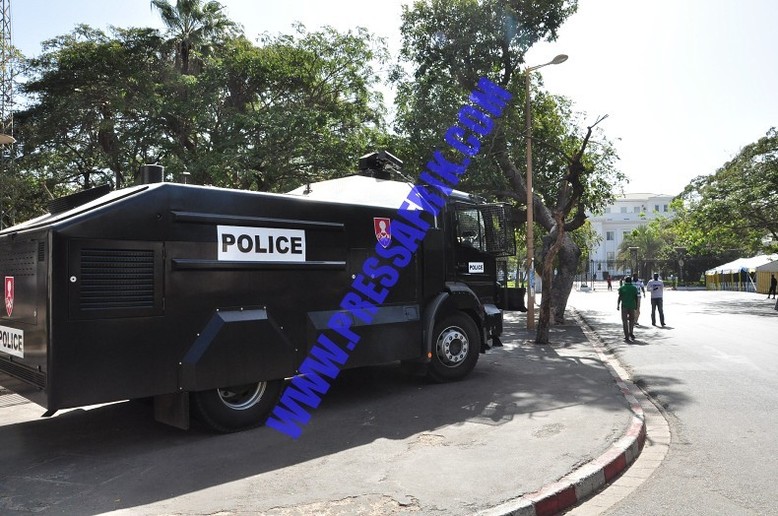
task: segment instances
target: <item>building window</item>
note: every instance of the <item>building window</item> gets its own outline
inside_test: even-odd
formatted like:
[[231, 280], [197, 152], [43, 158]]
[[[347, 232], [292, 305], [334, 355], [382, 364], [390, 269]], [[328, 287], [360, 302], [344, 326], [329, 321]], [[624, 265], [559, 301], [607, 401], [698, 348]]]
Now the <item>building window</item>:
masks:
[[655, 205], [655, 207], [654, 211], [658, 212], [660, 211], [660, 207], [659, 205]]
[[613, 252], [607, 252], [607, 261], [610, 262], [614, 260], [615, 258], [615, 253]]
[[610, 214], [611, 212], [611, 208], [609, 207], [608, 206], [605, 210], [605, 214]]
[[628, 231], [623, 231], [622, 235], [622, 239], [627, 239], [629, 236], [630, 232]]
[[664, 205], [663, 206], [663, 210], [664, 212], [668, 212], [668, 205], [666, 204]]
[[635, 206], [634, 208], [633, 206], [633, 212], [636, 213], [640, 213], [640, 207]]
[[620, 213], [627, 213], [627, 207], [621, 207], [620, 209]]
[[606, 240], [609, 241], [613, 241], [614, 239], [614, 232], [612, 231], [607, 231], [606, 234]]

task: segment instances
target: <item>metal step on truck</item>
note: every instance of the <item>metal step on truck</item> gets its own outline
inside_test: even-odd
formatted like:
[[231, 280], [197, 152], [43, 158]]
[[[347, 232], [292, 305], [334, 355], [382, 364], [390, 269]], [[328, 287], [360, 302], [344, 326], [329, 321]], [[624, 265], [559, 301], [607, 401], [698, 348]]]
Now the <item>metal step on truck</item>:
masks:
[[[0, 313], [0, 385], [42, 406], [47, 417], [62, 409], [130, 399], [153, 398], [156, 420], [187, 429], [191, 412], [213, 429], [226, 432], [258, 426], [266, 420], [284, 388], [335, 314], [345, 314], [360, 340], [343, 368], [399, 362], [415, 365], [436, 381], [459, 380], [471, 372], [480, 354], [499, 342], [502, 320], [496, 258], [515, 254], [513, 231], [507, 222], [506, 207], [454, 190], [438, 213], [418, 212], [418, 222], [430, 225], [415, 254], [401, 253], [398, 208], [415, 185], [388, 179], [386, 152], [362, 157], [360, 174], [306, 185], [288, 194], [273, 194], [164, 182], [162, 166], [142, 166], [143, 184], [113, 191], [107, 185], [54, 200], [45, 215], [0, 231], [0, 273], [4, 288], [4, 306]], [[340, 304], [355, 277], [366, 272], [366, 260], [379, 251], [391, 261], [406, 260], [385, 300], [373, 306], [369, 323]]]

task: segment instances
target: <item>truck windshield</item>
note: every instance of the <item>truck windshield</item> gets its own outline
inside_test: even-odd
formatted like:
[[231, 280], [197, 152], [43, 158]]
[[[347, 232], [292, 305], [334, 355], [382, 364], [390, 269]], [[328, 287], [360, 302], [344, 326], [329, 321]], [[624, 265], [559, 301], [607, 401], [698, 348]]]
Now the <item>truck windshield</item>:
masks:
[[458, 206], [457, 211], [457, 225], [456, 232], [457, 241], [461, 246], [471, 247], [483, 252], [498, 256], [509, 256], [515, 254], [515, 242], [513, 230], [506, 218], [506, 206], [495, 204], [486, 204], [477, 206]]

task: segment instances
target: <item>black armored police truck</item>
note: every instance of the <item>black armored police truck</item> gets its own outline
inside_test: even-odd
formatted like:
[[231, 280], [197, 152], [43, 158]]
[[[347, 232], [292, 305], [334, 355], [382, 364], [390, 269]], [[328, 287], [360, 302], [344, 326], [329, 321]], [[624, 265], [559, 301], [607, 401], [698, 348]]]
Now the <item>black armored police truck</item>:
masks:
[[[403, 251], [402, 232], [412, 224], [398, 219], [398, 210], [415, 185], [388, 179], [382, 160], [370, 155], [361, 160], [363, 171], [348, 177], [305, 185], [285, 195], [164, 182], [162, 166], [142, 166], [143, 184], [113, 191], [107, 185], [51, 201], [48, 214], [0, 231], [0, 274], [4, 288], [4, 305], [0, 311], [0, 385], [44, 407], [48, 416], [61, 409], [129, 399], [152, 398], [157, 421], [188, 429], [190, 411], [215, 430], [232, 431], [262, 424], [275, 405], [286, 382], [300, 373], [299, 366], [337, 313], [361, 339], [343, 367], [349, 368], [400, 361], [423, 370], [435, 381], [457, 380], [471, 372], [481, 352], [498, 343], [503, 324], [495, 258], [515, 253], [514, 240], [502, 205], [484, 203], [479, 197], [453, 190], [438, 211], [418, 210], [413, 215], [417, 225], [429, 226], [414, 255]], [[376, 293], [392, 274], [392, 287], [380, 304], [365, 297], [363, 304], [343, 305], [344, 295], [359, 277]], [[359, 311], [368, 309], [371, 317], [359, 317]]]

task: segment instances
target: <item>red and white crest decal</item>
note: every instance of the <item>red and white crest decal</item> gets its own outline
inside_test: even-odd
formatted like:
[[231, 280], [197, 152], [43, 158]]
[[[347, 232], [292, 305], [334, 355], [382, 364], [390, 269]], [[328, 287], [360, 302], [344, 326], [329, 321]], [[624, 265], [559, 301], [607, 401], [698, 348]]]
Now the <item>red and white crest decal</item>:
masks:
[[8, 317], [12, 315], [14, 304], [14, 277], [10, 277], [6, 276], [4, 279], [5, 306]]
[[386, 217], [374, 217], [374, 228], [376, 237], [378, 242], [385, 248], [389, 246], [391, 242], [391, 222], [390, 218]]

